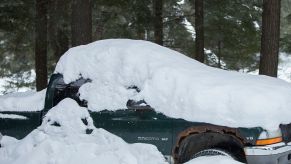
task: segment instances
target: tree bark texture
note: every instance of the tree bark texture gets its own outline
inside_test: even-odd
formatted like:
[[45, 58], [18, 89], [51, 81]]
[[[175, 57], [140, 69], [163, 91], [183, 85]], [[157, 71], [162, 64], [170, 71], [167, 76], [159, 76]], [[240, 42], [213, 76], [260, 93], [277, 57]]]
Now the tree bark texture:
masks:
[[195, 30], [196, 34], [195, 43], [195, 59], [203, 63], [204, 63], [204, 28], [204, 23], [203, 4], [203, 0], [195, 0]]
[[36, 87], [37, 91], [39, 91], [47, 87], [47, 36], [47, 13], [48, 1], [46, 0], [36, 0], [36, 15], [35, 30], [36, 28], [35, 35], [35, 61], [36, 81]]
[[87, 44], [91, 42], [92, 40], [92, 9], [91, 0], [73, 0], [72, 3], [72, 13], [71, 15], [72, 19], [71, 24], [72, 42], [72, 46], [75, 46]]
[[69, 6], [68, 1], [64, 0], [50, 0], [49, 9], [50, 10], [49, 15], [49, 29], [48, 29], [50, 36], [50, 40], [49, 38], [52, 47], [55, 59], [56, 63], [62, 55], [69, 49], [69, 38], [68, 33], [69, 35], [67, 20], [67, 9], [65, 9]]
[[281, 1], [279, 0], [264, 0], [263, 3], [262, 27], [261, 47], [260, 66], [259, 70], [259, 74], [262, 74], [270, 76], [277, 77], [278, 63], [279, 44], [280, 30], [280, 5]]
[[153, 0], [154, 16], [154, 31], [155, 43], [160, 44], [158, 45], [163, 45], [163, 16], [162, 18], [163, 10], [163, 0]]

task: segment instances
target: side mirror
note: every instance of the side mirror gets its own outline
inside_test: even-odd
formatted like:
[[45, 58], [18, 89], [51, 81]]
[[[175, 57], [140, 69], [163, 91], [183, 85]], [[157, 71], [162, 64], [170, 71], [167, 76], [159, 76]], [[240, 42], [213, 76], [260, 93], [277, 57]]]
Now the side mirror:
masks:
[[144, 100], [136, 101], [132, 100], [128, 100], [127, 104], [126, 104], [128, 109], [130, 109], [138, 111], [144, 110], [142, 111], [147, 110], [152, 110], [151, 106], [147, 104]]
[[141, 119], [145, 119], [149, 118], [149, 119], [153, 117], [154, 114], [155, 116], [155, 112], [151, 106], [147, 104], [144, 100], [137, 101], [131, 100], [130, 99], [127, 103], [127, 107], [129, 110], [133, 110], [137, 116]]

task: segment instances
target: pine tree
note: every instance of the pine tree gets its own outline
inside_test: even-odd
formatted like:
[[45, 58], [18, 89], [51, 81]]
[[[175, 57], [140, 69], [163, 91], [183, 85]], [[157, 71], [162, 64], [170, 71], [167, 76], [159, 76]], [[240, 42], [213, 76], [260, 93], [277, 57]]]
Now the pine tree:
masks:
[[0, 3], [0, 43], [1, 41], [0, 48], [0, 78], [6, 78], [7, 85], [3, 86], [5, 89], [4, 93], [14, 92], [18, 90], [18, 88], [24, 87], [35, 88], [35, 81], [30, 78], [33, 73], [34, 75], [34, 61], [35, 57], [34, 50], [34, 41], [35, 37], [34, 33], [35, 29], [35, 0], [20, 0], [14, 1], [6, 0], [2, 0]]
[[204, 63], [204, 25], [203, 20], [204, 22], [203, 11], [203, 0], [195, 0], [195, 30], [196, 34], [195, 43], [195, 50], [196, 54], [195, 55], [195, 59], [203, 63]]
[[50, 0], [49, 7], [49, 13], [48, 11], [49, 17], [48, 25], [49, 39], [50, 44], [53, 52], [54, 62], [57, 62], [61, 56], [62, 55], [68, 50], [69, 46], [69, 11], [70, 1], [68, 0]]
[[36, 81], [36, 87], [37, 91], [44, 89], [47, 85], [47, 57], [47, 9], [48, 1], [46, 0], [36, 0], [36, 19], [35, 26], [36, 24], [35, 45], [35, 61]]
[[277, 77], [278, 63], [279, 44], [280, 32], [280, 0], [264, 0], [263, 3], [262, 27], [261, 49], [260, 66], [259, 73], [262, 74], [270, 76]]
[[72, 17], [71, 27], [72, 37], [71, 35], [72, 42], [72, 46], [74, 46], [83, 45], [91, 42], [92, 40], [92, 9], [91, 0], [73, 0], [72, 5], [72, 13], [71, 17]]
[[155, 43], [162, 45], [163, 45], [163, 0], [153, 0], [153, 4], [154, 18], [154, 31], [155, 39]]

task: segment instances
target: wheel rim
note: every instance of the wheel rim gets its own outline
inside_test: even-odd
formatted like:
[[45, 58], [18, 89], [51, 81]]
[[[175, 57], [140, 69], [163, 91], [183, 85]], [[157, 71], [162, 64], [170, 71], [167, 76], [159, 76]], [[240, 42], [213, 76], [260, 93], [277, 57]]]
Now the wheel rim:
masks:
[[203, 150], [193, 155], [192, 159], [199, 157], [206, 156], [226, 156], [232, 158], [233, 158], [230, 154], [222, 150], [216, 149], [207, 149]]

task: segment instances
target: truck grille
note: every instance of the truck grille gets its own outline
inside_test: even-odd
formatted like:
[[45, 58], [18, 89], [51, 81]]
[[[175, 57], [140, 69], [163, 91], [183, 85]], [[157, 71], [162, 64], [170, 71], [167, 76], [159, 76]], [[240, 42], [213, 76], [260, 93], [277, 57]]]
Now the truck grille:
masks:
[[286, 143], [291, 142], [291, 124], [281, 124], [280, 127], [281, 128], [283, 141]]

